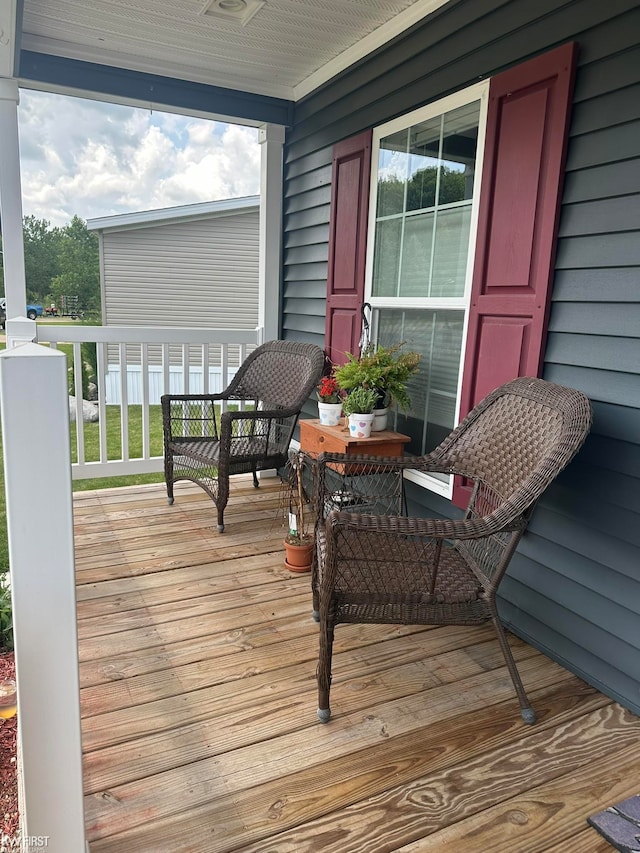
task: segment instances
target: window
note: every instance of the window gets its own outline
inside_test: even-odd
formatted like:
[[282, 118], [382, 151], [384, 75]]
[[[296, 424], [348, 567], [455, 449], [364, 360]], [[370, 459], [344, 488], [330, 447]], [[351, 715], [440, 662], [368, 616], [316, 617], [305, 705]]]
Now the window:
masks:
[[[410, 385], [412, 409], [408, 414], [398, 413], [395, 428], [411, 436], [409, 451], [420, 455], [434, 448], [455, 426], [458, 415], [465, 336], [470, 295], [486, 115], [488, 84], [484, 83], [374, 129], [373, 138], [366, 295], [373, 310], [372, 332], [374, 340], [385, 346], [404, 340], [408, 348], [422, 353], [421, 369]], [[430, 487], [450, 497], [450, 477], [420, 479]]]
[[[414, 453], [431, 448], [490, 391], [516, 376], [541, 376], [553, 278], [556, 238], [577, 51], [576, 43], [568, 43], [499, 73], [488, 81], [415, 112], [336, 143], [333, 156], [325, 341], [334, 364], [359, 348], [363, 301], [373, 304], [373, 338], [386, 344], [403, 340], [424, 353], [424, 368], [412, 388], [415, 407], [408, 417], [400, 417], [396, 425], [411, 435]], [[468, 484], [422, 478], [420, 482], [466, 507], [469, 495]], [[485, 191], [480, 195], [480, 173]]]

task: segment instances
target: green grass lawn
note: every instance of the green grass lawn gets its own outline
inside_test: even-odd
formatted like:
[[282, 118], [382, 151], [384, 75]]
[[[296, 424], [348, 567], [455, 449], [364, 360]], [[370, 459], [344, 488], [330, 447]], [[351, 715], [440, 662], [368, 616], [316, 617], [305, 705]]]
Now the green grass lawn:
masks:
[[[74, 491], [163, 481], [162, 472], [153, 474], [131, 475], [74, 481], [73, 486]], [[111, 460], [122, 458], [121, 442], [120, 406], [106, 406], [107, 458]], [[142, 455], [142, 405], [129, 405], [128, 412], [129, 453], [131, 459]], [[151, 456], [162, 456], [163, 452], [162, 419], [161, 406], [149, 406], [149, 436]], [[86, 423], [84, 427], [84, 446], [85, 462], [99, 461], [99, 423]], [[77, 461], [76, 442], [76, 424], [72, 423], [70, 427], [72, 463]]]

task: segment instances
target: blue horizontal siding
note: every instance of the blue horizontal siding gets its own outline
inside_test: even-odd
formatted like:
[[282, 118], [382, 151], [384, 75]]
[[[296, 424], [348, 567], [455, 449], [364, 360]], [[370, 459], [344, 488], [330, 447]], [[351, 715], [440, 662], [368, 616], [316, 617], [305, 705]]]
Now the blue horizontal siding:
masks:
[[[331, 148], [336, 142], [465, 87], [571, 39], [579, 42], [579, 57], [569, 143], [544, 377], [585, 391], [592, 398], [595, 425], [581, 455], [543, 498], [501, 590], [501, 613], [516, 632], [601, 689], [640, 713], [640, 439], [640, 102], [640, 8], [634, 0], [613, 0], [609, 3], [502, 0], [451, 0], [422, 24], [295, 106], [286, 152], [283, 328], [295, 338], [298, 326], [317, 329], [315, 341], [321, 344], [325, 310], [320, 290], [326, 274], [327, 244], [317, 240], [329, 223]], [[448, 500], [409, 483], [407, 495], [411, 512], [445, 517], [459, 514]]]

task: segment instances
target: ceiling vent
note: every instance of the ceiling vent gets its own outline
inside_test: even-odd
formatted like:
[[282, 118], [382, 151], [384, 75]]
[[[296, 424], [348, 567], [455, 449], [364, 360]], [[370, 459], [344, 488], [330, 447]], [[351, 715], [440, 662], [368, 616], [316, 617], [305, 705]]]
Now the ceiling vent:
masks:
[[265, 4], [265, 0], [207, 0], [199, 13], [203, 15], [238, 22], [244, 27]]

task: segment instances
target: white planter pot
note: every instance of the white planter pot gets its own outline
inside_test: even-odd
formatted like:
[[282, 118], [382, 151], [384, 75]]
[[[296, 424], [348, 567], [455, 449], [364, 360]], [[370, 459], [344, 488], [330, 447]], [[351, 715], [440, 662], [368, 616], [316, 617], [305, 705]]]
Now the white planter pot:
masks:
[[328, 403], [318, 402], [318, 407], [320, 423], [321, 425], [332, 426], [339, 426], [342, 410], [342, 403]]
[[374, 419], [372, 429], [372, 431], [381, 431], [387, 429], [388, 417], [388, 408], [374, 410]]
[[361, 438], [365, 438], [370, 437], [374, 418], [374, 414], [372, 413], [368, 414], [354, 413], [349, 415], [349, 432], [352, 437]]

